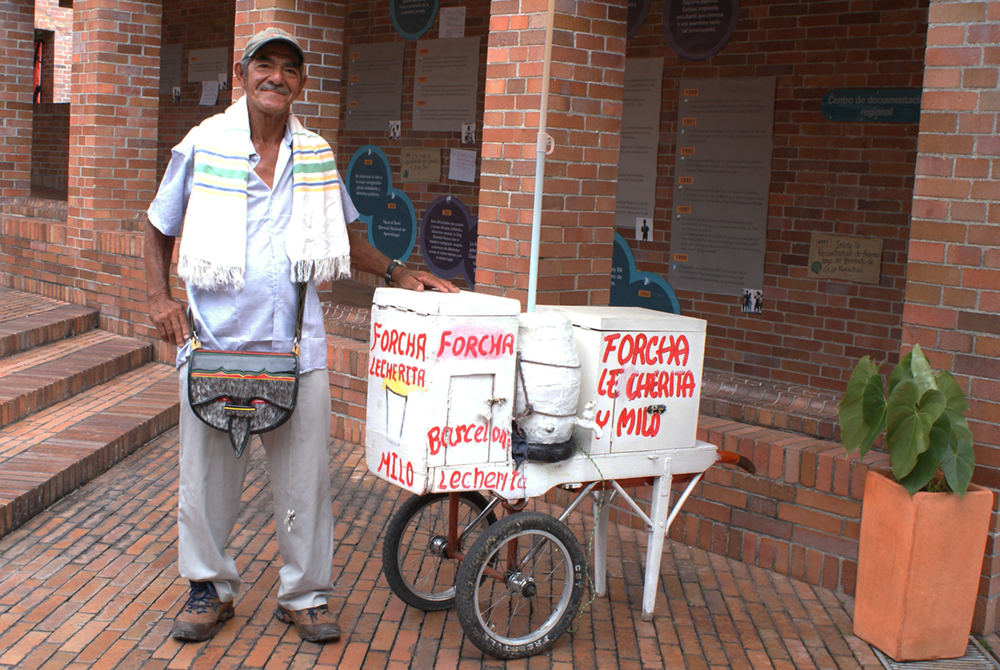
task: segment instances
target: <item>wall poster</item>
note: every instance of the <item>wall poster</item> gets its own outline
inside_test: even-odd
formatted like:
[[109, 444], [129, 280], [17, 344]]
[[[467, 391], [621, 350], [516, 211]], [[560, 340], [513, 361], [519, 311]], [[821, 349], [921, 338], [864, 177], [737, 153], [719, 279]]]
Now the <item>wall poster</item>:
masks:
[[476, 123], [479, 92], [479, 69], [480, 37], [439, 40], [420, 40], [417, 45], [417, 60], [415, 72], [413, 131], [426, 131], [461, 132], [463, 124]]
[[625, 66], [624, 91], [618, 171], [615, 219], [615, 227], [635, 228], [637, 219], [652, 220], [654, 214], [663, 70], [664, 58], [627, 59]]
[[353, 130], [385, 132], [391, 121], [402, 118], [403, 68], [404, 42], [352, 45], [348, 49], [348, 73], [346, 130]]
[[669, 283], [676, 289], [739, 296], [747, 289], [763, 289], [767, 213], [771, 168], [775, 77], [733, 79], [680, 79], [677, 148], [670, 241]]

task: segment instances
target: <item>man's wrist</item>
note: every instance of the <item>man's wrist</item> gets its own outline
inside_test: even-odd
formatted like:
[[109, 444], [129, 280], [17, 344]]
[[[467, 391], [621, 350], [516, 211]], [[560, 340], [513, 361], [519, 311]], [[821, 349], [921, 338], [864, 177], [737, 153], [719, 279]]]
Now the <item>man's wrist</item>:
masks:
[[387, 285], [391, 285], [393, 283], [392, 276], [394, 270], [398, 267], [405, 269], [405, 265], [398, 260], [392, 260], [389, 264], [384, 275], [385, 280]]

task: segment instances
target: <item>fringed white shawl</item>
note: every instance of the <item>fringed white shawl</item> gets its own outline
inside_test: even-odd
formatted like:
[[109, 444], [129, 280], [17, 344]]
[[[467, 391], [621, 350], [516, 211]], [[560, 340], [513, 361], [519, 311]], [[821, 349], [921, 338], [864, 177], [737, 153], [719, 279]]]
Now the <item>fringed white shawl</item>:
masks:
[[[250, 141], [249, 117], [245, 98], [241, 98], [222, 114], [214, 116], [200, 124], [195, 141], [193, 189], [186, 210], [177, 273], [190, 285], [209, 291], [231, 286], [238, 291], [243, 291], [246, 258], [247, 186], [251, 167], [247, 147]], [[350, 245], [344, 218], [334, 153], [322, 137], [305, 129], [290, 112], [288, 121], [292, 136], [292, 166], [293, 174], [292, 215], [286, 231], [286, 252], [291, 262], [291, 282], [318, 282], [350, 276]]]

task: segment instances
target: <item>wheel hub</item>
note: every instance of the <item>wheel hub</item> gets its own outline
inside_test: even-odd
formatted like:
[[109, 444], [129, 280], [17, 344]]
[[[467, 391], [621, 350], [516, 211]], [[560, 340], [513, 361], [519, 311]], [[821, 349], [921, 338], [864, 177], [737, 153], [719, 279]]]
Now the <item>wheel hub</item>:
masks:
[[507, 580], [507, 587], [513, 593], [518, 594], [526, 598], [533, 598], [537, 593], [537, 586], [534, 578], [524, 576], [521, 572], [517, 572], [510, 575]]
[[429, 543], [429, 551], [434, 554], [439, 556], [444, 557], [448, 546], [448, 542], [447, 539], [441, 536], [434, 536]]

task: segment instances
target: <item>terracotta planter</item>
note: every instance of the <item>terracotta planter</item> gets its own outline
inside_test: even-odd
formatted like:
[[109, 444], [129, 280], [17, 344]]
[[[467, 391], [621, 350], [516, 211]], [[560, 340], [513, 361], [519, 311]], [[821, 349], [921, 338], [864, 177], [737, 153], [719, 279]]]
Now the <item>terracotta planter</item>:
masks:
[[904, 488], [884, 474], [869, 469], [866, 479], [863, 504], [854, 617], [854, 633], [898, 662], [962, 657], [965, 653], [972, 622], [993, 499], [992, 491], [972, 485], [961, 499], [956, 494], [919, 492], [911, 498]]

